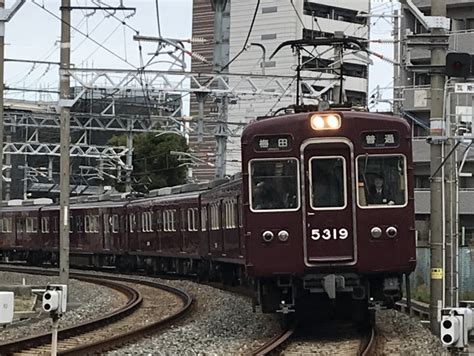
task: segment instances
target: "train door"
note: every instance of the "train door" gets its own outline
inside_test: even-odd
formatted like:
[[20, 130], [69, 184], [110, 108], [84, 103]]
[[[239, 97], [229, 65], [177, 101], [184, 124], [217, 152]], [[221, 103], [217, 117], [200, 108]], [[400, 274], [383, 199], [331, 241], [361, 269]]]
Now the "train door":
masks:
[[343, 139], [329, 138], [309, 140], [302, 145], [303, 177], [304, 200], [303, 205], [303, 222], [305, 227], [304, 246], [305, 265], [310, 266], [318, 266], [325, 263], [335, 264], [355, 264], [357, 254], [356, 247], [355, 211], [354, 185], [353, 146], [349, 141]]

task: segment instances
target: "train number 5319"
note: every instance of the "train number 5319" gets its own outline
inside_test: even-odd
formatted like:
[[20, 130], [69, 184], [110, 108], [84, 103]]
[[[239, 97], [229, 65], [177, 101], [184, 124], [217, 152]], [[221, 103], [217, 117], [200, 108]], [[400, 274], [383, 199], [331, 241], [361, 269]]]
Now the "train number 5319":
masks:
[[348, 230], [345, 228], [336, 229], [338, 228], [333, 228], [331, 229], [327, 228], [325, 229], [312, 229], [311, 232], [311, 238], [315, 241], [317, 241], [321, 239], [326, 240], [344, 240], [348, 238], [349, 234]]

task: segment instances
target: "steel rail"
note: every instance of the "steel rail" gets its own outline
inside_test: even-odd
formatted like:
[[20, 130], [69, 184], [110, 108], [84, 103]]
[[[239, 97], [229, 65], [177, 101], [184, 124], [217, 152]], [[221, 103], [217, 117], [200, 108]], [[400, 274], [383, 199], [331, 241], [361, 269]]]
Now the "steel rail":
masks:
[[[90, 342], [69, 347], [65, 350], [59, 350], [57, 354], [64, 355], [83, 355], [89, 353], [98, 353], [126, 343], [139, 338], [146, 334], [165, 327], [173, 321], [179, 318], [191, 310], [193, 299], [186, 292], [159, 283], [147, 281], [138, 281], [132, 277], [128, 277], [112, 276], [108, 275], [103, 278], [91, 277], [91, 274], [83, 272], [70, 273], [72, 277], [91, 283], [98, 283], [120, 291], [128, 296], [129, 300], [125, 306], [112, 312], [98, 318], [80, 323], [70, 327], [59, 330], [58, 339], [62, 342], [67, 342], [67, 339], [79, 336], [84, 333], [99, 329], [105, 325], [109, 325], [129, 315], [134, 312], [141, 306], [143, 299], [139, 292], [129, 287], [119, 283], [113, 283], [116, 281], [141, 284], [164, 290], [178, 296], [183, 302], [183, 307], [175, 313], [163, 319], [129, 331], [99, 340], [95, 340]], [[37, 347], [44, 345], [48, 345], [51, 341], [51, 333], [45, 333], [40, 335], [20, 339], [6, 343], [0, 344], [0, 354], [8, 354]], [[0, 266], [0, 270], [14, 272], [36, 274], [56, 275], [57, 271], [53, 271], [15, 267], [10, 267]]]
[[280, 346], [285, 342], [293, 335], [295, 331], [297, 326], [295, 321], [289, 328], [285, 328], [281, 333], [272, 338], [263, 345], [251, 353], [254, 356], [261, 356], [266, 355], [274, 350]]

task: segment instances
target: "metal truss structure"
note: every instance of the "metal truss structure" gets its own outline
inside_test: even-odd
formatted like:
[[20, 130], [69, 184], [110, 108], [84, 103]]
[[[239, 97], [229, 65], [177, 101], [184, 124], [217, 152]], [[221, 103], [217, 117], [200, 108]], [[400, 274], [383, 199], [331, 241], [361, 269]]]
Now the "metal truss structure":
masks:
[[[117, 147], [101, 146], [81, 144], [71, 144], [70, 149], [70, 157], [77, 157], [101, 159], [110, 159], [124, 166], [123, 162], [118, 158], [125, 156], [129, 150], [125, 147]], [[11, 143], [7, 142], [4, 146], [4, 155], [29, 155], [52, 156], [60, 156], [60, 144], [37, 143], [33, 142], [23, 143]]]
[[[96, 69], [74, 68], [67, 70], [74, 82], [83, 88], [72, 101], [75, 102], [90, 89], [107, 89], [119, 94], [125, 93], [132, 88], [142, 88], [146, 87], [145, 91], [154, 92], [161, 91], [171, 93], [185, 94], [190, 93], [206, 93], [216, 96], [221, 96], [225, 95], [234, 97], [249, 96], [292, 97], [296, 91], [296, 76], [249, 74], [221, 73], [172, 72], [170, 71], [138, 70]], [[305, 96], [317, 98], [322, 94], [312, 86], [320, 86], [321, 80], [332, 81], [336, 78], [323, 78], [316, 72], [314, 76], [301, 78], [302, 84], [305, 88]]]

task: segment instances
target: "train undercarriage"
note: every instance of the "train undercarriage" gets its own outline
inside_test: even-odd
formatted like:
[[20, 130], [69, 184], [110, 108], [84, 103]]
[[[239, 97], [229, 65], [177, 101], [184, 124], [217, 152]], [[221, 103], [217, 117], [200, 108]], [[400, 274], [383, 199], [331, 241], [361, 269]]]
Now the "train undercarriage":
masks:
[[264, 313], [298, 314], [312, 312], [323, 318], [345, 317], [350, 316], [357, 321], [363, 321], [369, 317], [369, 309], [377, 305], [385, 307], [392, 307], [396, 301], [400, 300], [402, 296], [402, 274], [380, 275], [367, 275], [363, 276], [352, 273], [342, 274], [313, 274], [300, 277], [285, 275], [281, 275], [274, 278], [261, 278], [256, 281], [256, 304], [260, 306]]

